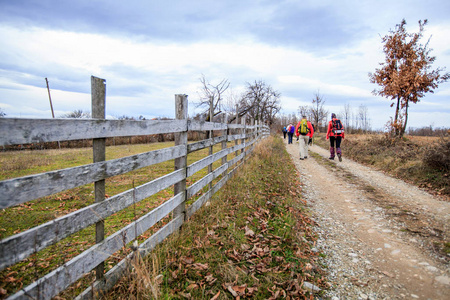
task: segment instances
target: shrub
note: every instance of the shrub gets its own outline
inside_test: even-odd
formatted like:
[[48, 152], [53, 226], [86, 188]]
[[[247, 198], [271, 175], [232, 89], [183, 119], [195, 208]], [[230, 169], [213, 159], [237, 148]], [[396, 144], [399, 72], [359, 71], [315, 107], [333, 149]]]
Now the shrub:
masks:
[[423, 160], [426, 165], [432, 168], [440, 170], [444, 172], [450, 172], [450, 140], [445, 138], [441, 138], [438, 142], [431, 145], [425, 150], [424, 156]]

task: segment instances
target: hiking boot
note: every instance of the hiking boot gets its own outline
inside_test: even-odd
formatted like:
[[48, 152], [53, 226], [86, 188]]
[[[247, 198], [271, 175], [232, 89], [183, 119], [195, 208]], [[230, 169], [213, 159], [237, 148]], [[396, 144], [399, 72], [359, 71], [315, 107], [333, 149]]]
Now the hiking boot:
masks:
[[335, 154], [335, 148], [334, 147], [330, 147], [330, 155], [329, 159], [334, 160]]
[[305, 156], [304, 159], [307, 159], [309, 157]]
[[340, 162], [342, 162], [342, 158], [341, 149], [340, 148], [336, 148], [336, 152]]
[[304, 160], [304, 158], [300, 158], [300, 160]]
[[330, 160], [334, 160], [334, 157], [329, 157]]

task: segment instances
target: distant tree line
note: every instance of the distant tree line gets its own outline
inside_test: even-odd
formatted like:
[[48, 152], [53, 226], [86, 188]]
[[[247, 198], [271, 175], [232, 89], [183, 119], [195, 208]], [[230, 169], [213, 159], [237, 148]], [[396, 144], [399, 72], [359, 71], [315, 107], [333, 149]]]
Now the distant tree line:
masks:
[[199, 92], [199, 102], [196, 108], [203, 108], [203, 110], [194, 117], [208, 121], [213, 120], [221, 114], [228, 113], [228, 122], [232, 123], [238, 118], [245, 116], [249, 119], [253, 119], [259, 122], [263, 122], [269, 125], [274, 123], [276, 115], [281, 109], [280, 99], [281, 94], [263, 80], [256, 80], [252, 83], [247, 82], [245, 91], [241, 94], [237, 95], [231, 90], [231, 86], [228, 80], [224, 79], [218, 83], [210, 83], [203, 74], [200, 80], [202, 86]]
[[[329, 120], [331, 116], [331, 112], [325, 108], [325, 98], [318, 91], [313, 96], [311, 105], [298, 106], [298, 114], [292, 113], [287, 115], [279, 116], [276, 123], [274, 130], [282, 131], [281, 128], [289, 124], [297, 124], [302, 116], [306, 116], [308, 120], [310, 120], [314, 126], [317, 132], [326, 132]], [[340, 112], [335, 112], [337, 116], [342, 122], [346, 131], [350, 133], [368, 133], [372, 132], [367, 105], [361, 104], [356, 112], [353, 112], [350, 104], [345, 104], [343, 108]]]

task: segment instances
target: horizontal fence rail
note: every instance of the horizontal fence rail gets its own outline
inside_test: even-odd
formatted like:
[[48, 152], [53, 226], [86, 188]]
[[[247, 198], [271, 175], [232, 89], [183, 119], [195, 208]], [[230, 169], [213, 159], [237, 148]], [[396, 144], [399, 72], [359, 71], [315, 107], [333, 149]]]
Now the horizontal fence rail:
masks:
[[[0, 118], [0, 146], [19, 144], [36, 143], [85, 139], [101, 138], [125, 136], [132, 136], [182, 132], [187, 130], [187, 120], [144, 120], [140, 121], [130, 120], [71, 119], [32, 119]], [[200, 123], [196, 127], [201, 128]]]
[[[91, 119], [32, 119], [0, 118], [0, 146], [86, 139], [93, 139], [94, 163], [0, 181], [0, 209], [9, 209], [30, 201], [39, 201], [44, 197], [85, 185], [95, 183], [95, 203], [1, 240], [0, 245], [0, 271], [12, 266], [58, 242], [92, 225], [96, 225], [96, 244], [10, 296], [8, 299], [50, 299], [66, 289], [92, 270], [96, 270], [97, 278], [85, 291], [78, 295], [78, 299], [91, 299], [96, 292], [110, 289], [128, 268], [131, 258], [137, 253], [146, 254], [176, 230], [218, 191], [245, 161], [258, 141], [269, 134], [269, 128], [254, 121], [236, 118], [236, 125], [225, 122], [208, 122], [187, 119], [187, 95], [176, 95], [177, 120], [107, 120], [103, 118]], [[104, 160], [104, 138], [155, 134], [175, 134], [175, 146], [110, 160]], [[175, 171], [171, 172], [133, 188], [105, 198], [105, 179], [169, 161], [174, 161]], [[173, 189], [175, 195], [149, 212], [108, 236], [104, 234], [103, 222], [109, 217], [164, 190]], [[104, 262], [118, 251], [131, 243], [162, 220], [170, 219], [160, 228], [107, 272], [103, 268]], [[104, 116], [104, 80], [92, 77], [93, 115]], [[187, 155], [203, 149], [209, 149], [209, 154], [187, 166]], [[208, 138], [188, 143], [186, 133], [195, 131], [209, 132]], [[207, 168], [207, 174], [186, 187], [186, 179]], [[221, 145], [221, 149], [213, 153], [212, 147]], [[212, 165], [218, 162], [219, 166], [213, 169]]]

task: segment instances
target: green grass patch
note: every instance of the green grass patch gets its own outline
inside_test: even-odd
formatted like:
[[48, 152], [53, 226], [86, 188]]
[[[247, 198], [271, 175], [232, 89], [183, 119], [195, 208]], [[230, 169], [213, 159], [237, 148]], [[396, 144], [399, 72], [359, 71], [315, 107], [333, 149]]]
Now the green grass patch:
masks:
[[[95, 226], [93, 225], [78, 232], [0, 272], [0, 299], [17, 291], [65, 263], [93, 245], [95, 241]], [[3, 239], [31, 228], [45, 223], [94, 203], [94, 184], [90, 184], [8, 208], [0, 211], [0, 238]], [[42, 150], [33, 150], [0, 152], [0, 180], [25, 176], [92, 163], [92, 148], [83, 148], [81, 149]], [[174, 168], [174, 161], [169, 161], [117, 176], [106, 179], [106, 196], [110, 197], [172, 172]], [[116, 213], [104, 220], [105, 226], [105, 235], [109, 236], [160, 205], [173, 196], [173, 189], [169, 188], [139, 202], [135, 205]], [[173, 146], [173, 142], [151, 144], [110, 146], [106, 148], [106, 158], [109, 160]], [[82, 279], [70, 287], [62, 296], [71, 298], [90, 285], [94, 278], [92, 271]], [[106, 261], [106, 272], [130, 252], [126, 244], [124, 249], [116, 253]], [[188, 154], [188, 165], [208, 156], [208, 148]], [[142, 242], [169, 220], [165, 219], [143, 234], [137, 241]], [[187, 179], [187, 187], [207, 174], [207, 167]], [[221, 150], [220, 144], [213, 148], [214, 153]], [[213, 164], [213, 170], [220, 165], [220, 161]], [[190, 202], [199, 197], [203, 192], [199, 192]], [[228, 160], [235, 157], [234, 153], [229, 155]]]

